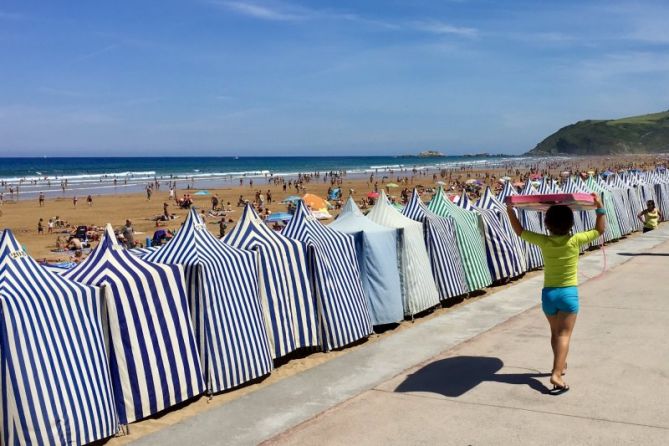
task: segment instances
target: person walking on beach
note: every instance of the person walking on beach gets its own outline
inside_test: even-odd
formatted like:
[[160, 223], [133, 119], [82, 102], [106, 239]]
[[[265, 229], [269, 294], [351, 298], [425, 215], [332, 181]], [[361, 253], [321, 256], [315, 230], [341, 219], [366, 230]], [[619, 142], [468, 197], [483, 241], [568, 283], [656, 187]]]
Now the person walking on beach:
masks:
[[93, 200], [92, 195], [88, 195], [86, 200], [89, 207], [92, 207], [93, 203]]
[[38, 222], [38, 226], [37, 231], [38, 229], [38, 235], [42, 235], [44, 234], [43, 219], [44, 218], [40, 218]]
[[74, 196], [73, 197], [73, 207], [76, 208], [77, 206], [78, 199], [76, 195]]
[[606, 226], [606, 212], [597, 194], [592, 194], [597, 208], [595, 229], [571, 235], [574, 222], [573, 211], [566, 205], [552, 205], [545, 214], [545, 223], [551, 235], [536, 233], [524, 230], [516, 215], [512, 205], [507, 205], [507, 212], [514, 232], [524, 240], [540, 247], [544, 258], [544, 287], [542, 291], [542, 308], [550, 325], [553, 356], [553, 366], [550, 379], [554, 391], [561, 393], [569, 390], [569, 386], [565, 383], [562, 377], [565, 373], [571, 336], [579, 310], [577, 270], [580, 246], [594, 241], [604, 234]]
[[43, 192], [40, 192], [38, 200], [39, 202], [39, 207], [43, 207], [44, 206], [45, 196]]
[[132, 224], [130, 220], [126, 220], [125, 226], [123, 227], [122, 234], [126, 244], [127, 249], [131, 249], [134, 248], [134, 230], [132, 226]]
[[654, 200], [647, 200], [647, 208], [638, 214], [638, 218], [643, 224], [643, 233], [651, 231], [657, 228], [658, 222], [663, 218], [661, 213], [656, 207]]

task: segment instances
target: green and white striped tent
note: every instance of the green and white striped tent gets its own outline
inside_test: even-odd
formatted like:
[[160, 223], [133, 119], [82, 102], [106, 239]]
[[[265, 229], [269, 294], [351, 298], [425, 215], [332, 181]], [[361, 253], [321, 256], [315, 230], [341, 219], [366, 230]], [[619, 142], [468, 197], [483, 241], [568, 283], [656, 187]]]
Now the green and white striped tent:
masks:
[[468, 287], [470, 291], [483, 289], [492, 283], [492, 278], [487, 263], [486, 249], [479, 215], [462, 208], [450, 201], [441, 187], [440, 187], [433, 197], [429, 205], [428, 209], [439, 216], [452, 218], [456, 225], [456, 237], [466, 276]]

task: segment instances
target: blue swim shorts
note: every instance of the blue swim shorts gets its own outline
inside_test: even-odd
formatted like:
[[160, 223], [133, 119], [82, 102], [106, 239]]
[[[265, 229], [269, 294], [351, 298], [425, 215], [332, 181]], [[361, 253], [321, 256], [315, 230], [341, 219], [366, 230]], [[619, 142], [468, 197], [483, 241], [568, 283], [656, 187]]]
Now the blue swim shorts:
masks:
[[553, 316], [559, 311], [567, 313], [578, 313], [579, 309], [578, 287], [574, 286], [568, 287], [545, 287], [542, 291], [542, 308], [545, 314], [549, 316]]

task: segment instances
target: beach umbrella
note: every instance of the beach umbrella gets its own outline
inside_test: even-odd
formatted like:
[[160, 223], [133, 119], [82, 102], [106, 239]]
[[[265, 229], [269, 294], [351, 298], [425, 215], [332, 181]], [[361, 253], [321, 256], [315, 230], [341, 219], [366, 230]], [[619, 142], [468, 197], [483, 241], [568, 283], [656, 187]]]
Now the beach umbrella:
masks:
[[512, 178], [508, 176], [504, 176], [500, 178], [501, 180], [506, 181], [510, 181]]
[[293, 215], [289, 213], [281, 212], [277, 212], [279, 213], [274, 213], [269, 215], [265, 220], [267, 222], [287, 221], [293, 218]]
[[395, 183], [389, 183], [385, 186], [388, 188], [396, 188], [401, 187]]
[[207, 190], [201, 190], [195, 193], [193, 194], [200, 196], [208, 195], [211, 193]]
[[324, 199], [318, 196], [313, 194], [307, 193], [302, 198], [307, 206], [308, 206], [313, 210], [328, 210], [329, 203]]
[[292, 196], [286, 197], [283, 201], [282, 199], [282, 203], [294, 203], [298, 202], [301, 198], [301, 197], [294, 195], [290, 195]]
[[327, 210], [323, 209], [324, 210], [320, 210], [312, 211], [312, 216], [319, 220], [324, 220], [333, 218], [332, 216]]
[[465, 181], [465, 184], [474, 184], [478, 181], [475, 179], [469, 179]]
[[367, 194], [368, 199], [369, 198], [371, 198], [375, 199], [379, 197], [379, 193], [377, 192], [371, 192]]
[[[441, 185], [442, 185], [442, 186], [447, 184], [446, 182], [442, 181], [438, 181], [434, 184]], [[416, 186], [419, 187], [423, 187], [421, 186]]]

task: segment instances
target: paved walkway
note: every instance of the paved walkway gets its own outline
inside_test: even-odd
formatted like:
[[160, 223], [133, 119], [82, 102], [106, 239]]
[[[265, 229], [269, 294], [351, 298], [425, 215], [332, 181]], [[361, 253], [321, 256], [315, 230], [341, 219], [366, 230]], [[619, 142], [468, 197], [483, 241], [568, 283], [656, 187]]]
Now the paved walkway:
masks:
[[[401, 444], [666, 444], [669, 437], [669, 359], [669, 292], [666, 287], [669, 271], [669, 227], [609, 246], [606, 251], [609, 271], [581, 286], [582, 310], [575, 331], [566, 380], [573, 389], [559, 397], [546, 394], [551, 358], [547, 325], [537, 303], [542, 277], [532, 278], [486, 298], [371, 344], [334, 360], [139, 440], [137, 444], [190, 444], [257, 444], [265, 440], [272, 444], [370, 445]], [[601, 272], [602, 256], [597, 252], [581, 260], [581, 270], [589, 277]]]

